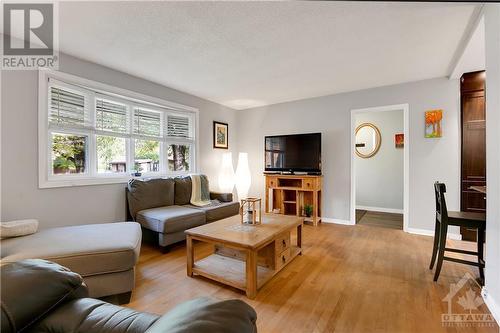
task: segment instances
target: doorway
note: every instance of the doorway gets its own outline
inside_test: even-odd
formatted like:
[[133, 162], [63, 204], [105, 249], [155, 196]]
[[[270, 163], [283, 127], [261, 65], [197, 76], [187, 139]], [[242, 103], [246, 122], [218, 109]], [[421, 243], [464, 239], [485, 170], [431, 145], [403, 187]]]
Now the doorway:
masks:
[[397, 229], [407, 230], [409, 221], [409, 104], [401, 104], [351, 110], [351, 224], [362, 224]]

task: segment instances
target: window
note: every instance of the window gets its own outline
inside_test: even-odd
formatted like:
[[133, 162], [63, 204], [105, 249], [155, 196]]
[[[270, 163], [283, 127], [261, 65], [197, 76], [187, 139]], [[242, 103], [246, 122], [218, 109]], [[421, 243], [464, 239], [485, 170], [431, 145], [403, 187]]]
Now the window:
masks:
[[170, 141], [175, 141], [168, 145], [167, 151], [168, 167], [168, 171], [173, 172], [181, 172], [190, 170], [191, 156], [192, 146], [188, 139], [192, 136], [192, 124], [190, 123], [191, 119], [183, 115], [175, 114], [167, 114], [167, 135]]
[[69, 89], [59, 88], [52, 86], [49, 91], [50, 99], [49, 123], [58, 126], [66, 126], [82, 128], [90, 124], [88, 111], [85, 110], [85, 107], [88, 102], [85, 101], [85, 95], [77, 91], [73, 91]]
[[52, 174], [56, 175], [59, 174], [85, 174], [87, 169], [87, 147], [88, 137], [84, 135], [53, 133], [51, 135], [52, 157]]
[[186, 171], [190, 170], [190, 145], [183, 145], [173, 144], [168, 146], [168, 163], [169, 171]]
[[135, 157], [134, 162], [135, 170], [142, 173], [145, 172], [160, 172], [160, 142], [153, 140], [147, 140], [135, 139]]
[[196, 141], [195, 139], [197, 110], [192, 108], [152, 98], [58, 72], [40, 71], [39, 145], [40, 149], [40, 187], [50, 187], [125, 182], [138, 173], [145, 177], [187, 173], [196, 171], [195, 164]]
[[184, 116], [172, 115], [168, 114], [167, 117], [167, 132], [169, 137], [188, 138], [191, 136], [189, 118]]
[[97, 171], [99, 174], [106, 173], [125, 173], [128, 171], [127, 166], [127, 140], [123, 138], [111, 136], [97, 135], [96, 138], [97, 164]]
[[138, 135], [155, 137], [160, 138], [161, 136], [161, 114], [162, 113], [141, 108], [134, 108], [134, 127], [133, 132]]
[[124, 133], [128, 133], [128, 111], [126, 105], [108, 100], [98, 98], [96, 101], [96, 129], [99, 130], [126, 134]]

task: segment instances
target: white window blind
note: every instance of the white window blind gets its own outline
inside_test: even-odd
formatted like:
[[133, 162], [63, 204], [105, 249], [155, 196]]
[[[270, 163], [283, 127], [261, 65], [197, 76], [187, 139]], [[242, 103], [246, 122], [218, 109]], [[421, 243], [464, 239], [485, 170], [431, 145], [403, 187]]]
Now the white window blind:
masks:
[[84, 94], [77, 93], [72, 91], [57, 87], [51, 86], [49, 93], [49, 123], [56, 126], [73, 127], [81, 128], [90, 126], [90, 122], [89, 115], [86, 109], [85, 98]]
[[42, 71], [39, 89], [40, 94], [39, 123], [39, 143], [40, 187], [49, 187], [115, 183], [127, 181], [131, 176], [132, 171], [140, 172], [144, 177], [188, 173], [196, 170], [196, 158], [197, 142], [196, 109], [127, 91], [100, 83], [62, 74]]
[[167, 116], [167, 136], [171, 137], [186, 138], [191, 138], [190, 131], [190, 118], [188, 117], [169, 114]]
[[128, 124], [128, 114], [126, 105], [104, 99], [98, 98], [96, 100], [96, 129], [104, 131], [108, 131], [116, 133], [129, 133]]
[[161, 114], [155, 111], [138, 108], [134, 108], [134, 117], [133, 133], [137, 135], [144, 136], [157, 137], [161, 137]]

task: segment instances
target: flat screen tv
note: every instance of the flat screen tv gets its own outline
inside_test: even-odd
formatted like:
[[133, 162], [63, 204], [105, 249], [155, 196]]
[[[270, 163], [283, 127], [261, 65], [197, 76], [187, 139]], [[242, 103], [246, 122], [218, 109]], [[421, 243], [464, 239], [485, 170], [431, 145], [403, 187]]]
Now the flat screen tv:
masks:
[[305, 172], [315, 174], [321, 173], [321, 133], [310, 133], [308, 134], [297, 134], [291, 135], [265, 136], [265, 172]]

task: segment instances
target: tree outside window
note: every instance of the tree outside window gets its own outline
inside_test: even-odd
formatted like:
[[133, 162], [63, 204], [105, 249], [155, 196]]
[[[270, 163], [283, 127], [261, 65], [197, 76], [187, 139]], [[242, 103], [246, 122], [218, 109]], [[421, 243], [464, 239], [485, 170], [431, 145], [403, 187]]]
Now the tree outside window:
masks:
[[85, 173], [86, 161], [87, 136], [66, 134], [53, 134], [52, 139], [52, 164], [53, 174], [78, 174]]
[[179, 145], [173, 144], [168, 146], [168, 165], [169, 171], [190, 171], [190, 145]]
[[97, 168], [99, 173], [123, 173], [127, 171], [126, 166], [127, 162], [126, 153], [126, 139], [118, 137], [97, 135], [96, 139], [97, 157]]
[[141, 172], [159, 172], [160, 170], [159, 166], [160, 162], [160, 142], [152, 140], [141, 140], [137, 139], [135, 142], [135, 170]]

